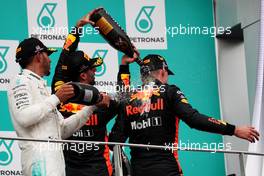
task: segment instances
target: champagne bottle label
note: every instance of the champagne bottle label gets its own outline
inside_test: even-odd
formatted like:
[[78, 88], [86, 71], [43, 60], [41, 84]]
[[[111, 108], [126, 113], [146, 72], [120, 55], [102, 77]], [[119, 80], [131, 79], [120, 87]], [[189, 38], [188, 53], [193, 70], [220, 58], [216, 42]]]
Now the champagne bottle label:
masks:
[[105, 35], [107, 35], [112, 29], [113, 31], [113, 26], [103, 17], [101, 17], [96, 23], [95, 25], [98, 26], [100, 31]]
[[93, 96], [93, 92], [91, 90], [85, 89], [84, 91], [84, 95], [83, 100], [84, 102], [91, 103], [92, 101]]

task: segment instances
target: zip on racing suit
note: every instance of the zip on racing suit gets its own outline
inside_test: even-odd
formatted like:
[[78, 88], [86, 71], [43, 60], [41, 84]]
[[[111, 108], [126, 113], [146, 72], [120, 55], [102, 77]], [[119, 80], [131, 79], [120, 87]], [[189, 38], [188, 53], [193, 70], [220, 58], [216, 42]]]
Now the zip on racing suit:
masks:
[[[155, 79], [155, 89], [151, 92], [144, 94], [144, 91], [137, 91], [132, 94], [127, 102], [123, 103], [113, 128], [109, 136], [109, 141], [114, 142], [125, 142], [128, 137], [129, 139], [129, 143], [172, 146], [177, 146], [178, 142], [178, 138], [179, 124], [180, 120], [184, 121], [188, 126], [199, 130], [226, 135], [233, 135], [234, 133], [235, 126], [219, 120], [201, 114], [190, 105], [184, 95], [177, 86], [173, 85], [163, 84], [159, 81]], [[179, 164], [177, 151], [152, 149], [138, 148], [131, 148], [131, 163], [133, 176], [144, 176], [148, 175], [155, 176], [169, 176], [182, 175], [182, 170]], [[147, 102], [148, 98], [151, 102]]]
[[[70, 176], [72, 175], [85, 176], [94, 176], [98, 175], [102, 176], [112, 175], [112, 168], [109, 153], [109, 149], [107, 145], [103, 146], [93, 145], [91, 146], [86, 146], [84, 150], [80, 149], [75, 149], [65, 150], [64, 153], [66, 164], [66, 174]], [[69, 139], [72, 140], [97, 141], [107, 141], [108, 139], [106, 126], [108, 122], [116, 116], [118, 111], [119, 105], [116, 101], [111, 100], [109, 108], [99, 108], [95, 110], [91, 117], [81, 129], [72, 135]], [[57, 87], [66, 82], [73, 81], [70, 69], [70, 65], [67, 65], [67, 60], [72, 59], [69, 57], [70, 53], [75, 52], [77, 47], [80, 40], [80, 33], [74, 31], [81, 31], [76, 29], [70, 33], [67, 38], [64, 45], [63, 50], [58, 61], [52, 83], [52, 90], [56, 91]], [[63, 104], [58, 108], [65, 118], [72, 114], [74, 114], [84, 107], [84, 105], [73, 103]], [[77, 74], [77, 70], [74, 72]]]
[[[29, 70], [23, 69], [21, 74], [17, 75], [16, 78], [12, 80], [10, 88], [8, 92], [9, 107], [14, 127], [18, 137], [32, 138], [37, 139], [64, 139], [70, 136], [84, 125], [95, 108], [93, 106], [87, 107], [65, 120], [56, 108], [56, 107], [60, 102], [56, 95], [50, 95], [50, 94], [46, 86], [46, 81], [36, 74]], [[19, 143], [21, 154], [22, 170], [24, 175], [37, 175], [60, 176], [65, 176], [65, 166], [62, 148], [62, 144], [54, 143], [34, 142], [24, 141]]]

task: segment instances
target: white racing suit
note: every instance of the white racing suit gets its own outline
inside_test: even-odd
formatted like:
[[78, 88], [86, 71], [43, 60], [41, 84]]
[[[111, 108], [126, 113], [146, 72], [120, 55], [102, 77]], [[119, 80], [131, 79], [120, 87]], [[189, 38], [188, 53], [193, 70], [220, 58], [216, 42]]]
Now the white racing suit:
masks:
[[[11, 114], [14, 127], [18, 136], [20, 137], [40, 139], [62, 139], [67, 138], [84, 125], [96, 107], [92, 106], [86, 107], [77, 113], [66, 119], [64, 119], [56, 107], [60, 102], [56, 95], [50, 95], [50, 94], [46, 86], [46, 81], [39, 76], [29, 70], [25, 69], [12, 81], [11, 86], [8, 92], [9, 108]], [[65, 176], [65, 166], [62, 147], [67, 147], [66, 144], [39, 142], [34, 142], [25, 141], [18, 143], [22, 152], [21, 153], [22, 171], [25, 176]]]

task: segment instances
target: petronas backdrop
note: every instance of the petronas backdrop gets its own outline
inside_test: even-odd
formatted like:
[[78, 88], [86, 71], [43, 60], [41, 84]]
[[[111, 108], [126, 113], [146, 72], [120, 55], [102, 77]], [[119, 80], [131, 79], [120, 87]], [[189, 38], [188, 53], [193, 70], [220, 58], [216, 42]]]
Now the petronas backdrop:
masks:
[[[174, 71], [175, 75], [169, 79], [171, 84], [177, 84], [183, 91], [192, 105], [203, 113], [219, 118], [219, 99], [217, 86], [216, 61], [214, 39], [210, 34], [179, 34], [179, 27], [182, 26], [212, 27], [214, 23], [213, 18], [213, 5], [211, 0], [189, 0], [187, 1], [179, 0], [69, 0], [10, 0], [6, 1], [1, 1], [0, 10], [0, 87], [0, 136], [4, 135], [15, 136], [8, 108], [7, 95], [6, 91], [13, 76], [21, 70], [15, 62], [15, 50], [19, 42], [25, 38], [32, 36], [41, 39], [47, 46], [58, 48], [59, 52], [51, 56], [52, 60], [51, 76], [45, 78], [50, 86], [55, 66], [68, 31], [74, 26], [78, 19], [94, 8], [101, 6], [105, 8], [127, 32], [130, 37], [141, 53], [142, 57], [150, 53], [163, 55], [168, 61], [169, 67]], [[118, 67], [122, 54], [111, 48], [91, 26], [86, 26], [79, 47], [91, 56], [101, 56], [104, 60], [105, 64], [97, 71], [96, 78], [98, 86], [113, 86], [115, 83]], [[225, 171], [224, 158], [223, 154], [180, 152], [179, 156], [181, 164], [186, 175], [221, 176], [225, 175]], [[16, 141], [8, 141], [0, 140], [0, 175], [21, 175], [19, 148]], [[196, 143], [212, 145], [207, 147], [212, 148], [222, 141], [222, 137], [217, 135], [210, 134], [193, 130], [183, 123], [181, 123], [180, 132], [180, 139], [181, 143], [189, 144]], [[138, 85], [139, 75], [139, 70], [137, 64], [131, 65], [132, 75], [132, 82]], [[53, 30], [45, 30], [50, 26]], [[111, 130], [112, 123], [108, 125]]]

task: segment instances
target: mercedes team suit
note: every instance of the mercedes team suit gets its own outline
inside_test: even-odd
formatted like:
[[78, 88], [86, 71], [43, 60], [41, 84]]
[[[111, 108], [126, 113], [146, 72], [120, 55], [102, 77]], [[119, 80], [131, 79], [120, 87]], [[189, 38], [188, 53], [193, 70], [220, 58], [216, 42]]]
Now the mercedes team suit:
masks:
[[[156, 79], [155, 84], [161, 89], [156, 89], [147, 97], [141, 92], [133, 92], [129, 100], [123, 104], [117, 118], [114, 126], [109, 136], [109, 141], [114, 142], [125, 142], [128, 137], [130, 143], [157, 145], [177, 145], [178, 141], [178, 133], [180, 120], [184, 121], [188, 126], [199, 130], [227, 135], [233, 135], [234, 133], [235, 126], [229, 124], [223, 121], [217, 120], [208, 116], [201, 114], [190, 105], [184, 95], [177, 86], [173, 85], [163, 84]], [[175, 176], [182, 175], [182, 170], [179, 164], [177, 150], [173, 152], [169, 150], [164, 150], [140, 148], [131, 148], [131, 163], [133, 176]], [[151, 100], [150, 104], [143, 104], [148, 97]]]
[[[64, 153], [66, 164], [66, 176], [108, 176], [112, 175], [112, 168], [109, 153], [109, 149], [107, 145], [94, 145], [92, 146], [87, 146], [88, 149], [82, 150], [74, 150], [70, 149], [64, 151]], [[68, 139], [72, 140], [95, 141], [107, 141], [108, 139], [106, 126], [108, 122], [116, 116], [118, 111], [119, 105], [116, 101], [111, 100], [109, 108], [99, 108], [93, 113], [91, 117], [81, 129], [74, 134]], [[73, 58], [69, 57], [71, 53], [76, 51], [80, 38], [80, 33], [72, 33], [68, 35], [58, 62], [53, 79], [52, 86], [52, 90], [55, 91], [59, 85], [68, 81], [72, 81], [72, 73], [79, 73], [76, 71], [71, 71], [70, 65], [67, 65], [68, 60]], [[59, 110], [64, 116], [66, 118], [70, 115], [75, 113], [79, 111], [84, 105], [73, 103], [69, 103], [60, 106]]]
[[[11, 86], [8, 92], [9, 107], [14, 127], [18, 137], [41, 139], [58, 139], [58, 140], [67, 138], [84, 125], [95, 108], [94, 106], [87, 107], [65, 120], [56, 108], [56, 107], [60, 102], [56, 95], [51, 95], [46, 86], [46, 81], [36, 74], [29, 70], [23, 69], [21, 74], [17, 75], [11, 82]], [[34, 175], [61, 176], [65, 176], [65, 165], [62, 148], [62, 144], [56, 143], [35, 142], [27, 141], [22, 141], [18, 143], [21, 150], [22, 173], [27, 176]]]

